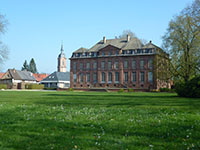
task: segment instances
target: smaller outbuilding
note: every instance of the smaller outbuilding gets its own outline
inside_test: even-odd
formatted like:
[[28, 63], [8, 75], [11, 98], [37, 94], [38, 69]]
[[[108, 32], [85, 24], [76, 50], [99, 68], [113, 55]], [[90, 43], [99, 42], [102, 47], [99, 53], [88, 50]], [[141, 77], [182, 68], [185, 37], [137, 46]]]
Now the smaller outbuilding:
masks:
[[70, 72], [59, 72], [55, 71], [40, 82], [40, 83], [45, 85], [43, 86], [46, 88], [57, 88], [55, 89], [59, 88], [63, 89], [64, 88], [69, 88], [70, 84]]
[[14, 69], [8, 69], [8, 71], [2, 76], [0, 80], [0, 84], [6, 84], [7, 86], [7, 88], [12, 89], [24, 89], [26, 84], [32, 84], [36, 83], [36, 80], [32, 73], [28, 71], [21, 71]]

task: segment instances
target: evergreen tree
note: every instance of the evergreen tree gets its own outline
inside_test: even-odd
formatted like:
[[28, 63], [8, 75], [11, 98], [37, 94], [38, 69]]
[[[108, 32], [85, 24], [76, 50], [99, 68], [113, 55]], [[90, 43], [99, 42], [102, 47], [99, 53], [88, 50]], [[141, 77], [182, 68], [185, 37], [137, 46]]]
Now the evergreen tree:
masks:
[[29, 64], [29, 71], [33, 73], [37, 73], [37, 69], [36, 66], [34, 59], [32, 58]]
[[29, 71], [29, 66], [26, 60], [25, 61], [21, 70], [23, 70], [21, 71], [25, 70]]

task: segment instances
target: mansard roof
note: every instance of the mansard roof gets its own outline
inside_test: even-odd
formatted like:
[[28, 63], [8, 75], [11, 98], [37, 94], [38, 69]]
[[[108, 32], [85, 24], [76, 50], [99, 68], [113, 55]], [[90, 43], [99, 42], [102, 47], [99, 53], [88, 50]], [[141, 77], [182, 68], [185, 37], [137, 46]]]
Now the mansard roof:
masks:
[[82, 48], [80, 48], [73, 53], [80, 53], [87, 52], [89, 50], [86, 48], [80, 47]]
[[137, 49], [154, 48], [158, 48], [158, 47], [151, 43], [151, 40], [148, 44], [144, 45], [141, 42], [138, 38], [130, 38], [129, 40], [126, 38], [118, 38], [120, 39], [116, 38], [118, 39], [110, 39], [103, 41], [105, 40], [102, 40], [97, 43], [89, 49], [83, 48], [81, 48], [75, 51], [74, 53], [92, 52], [97, 52], [102, 49], [109, 45], [111, 45], [120, 49], [125, 50]]

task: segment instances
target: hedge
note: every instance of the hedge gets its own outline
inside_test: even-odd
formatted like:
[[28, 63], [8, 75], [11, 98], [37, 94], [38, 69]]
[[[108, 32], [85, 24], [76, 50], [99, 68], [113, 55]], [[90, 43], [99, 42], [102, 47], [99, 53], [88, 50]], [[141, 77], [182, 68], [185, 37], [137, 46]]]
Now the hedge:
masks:
[[25, 89], [44, 89], [44, 85], [42, 84], [26, 84], [25, 87]]
[[7, 85], [5, 84], [0, 84], [0, 89], [7, 89]]

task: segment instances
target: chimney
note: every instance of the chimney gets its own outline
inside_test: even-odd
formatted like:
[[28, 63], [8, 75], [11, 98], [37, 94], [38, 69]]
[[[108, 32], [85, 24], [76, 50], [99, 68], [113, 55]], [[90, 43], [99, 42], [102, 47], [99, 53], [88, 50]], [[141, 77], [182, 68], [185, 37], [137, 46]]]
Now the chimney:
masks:
[[106, 42], [106, 37], [104, 35], [103, 40], [103, 44], [107, 43]]
[[149, 42], [150, 43], [152, 43], [151, 39]]
[[130, 40], [130, 35], [127, 34], [127, 42], [131, 41]]

